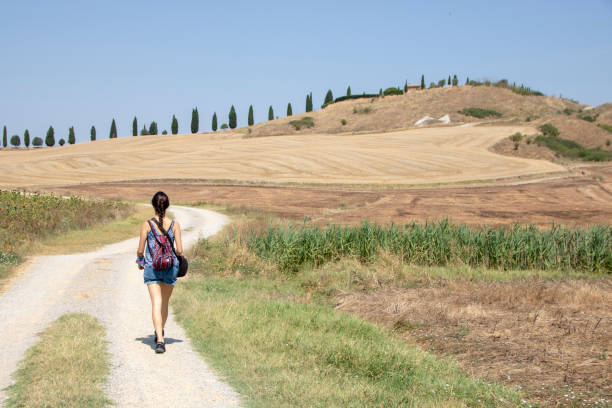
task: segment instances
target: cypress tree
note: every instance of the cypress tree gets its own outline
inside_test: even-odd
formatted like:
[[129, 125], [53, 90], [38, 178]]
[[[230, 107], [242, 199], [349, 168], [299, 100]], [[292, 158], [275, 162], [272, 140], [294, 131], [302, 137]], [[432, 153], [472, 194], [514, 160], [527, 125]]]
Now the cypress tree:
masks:
[[383, 96], [383, 92], [382, 88], [380, 88], [379, 93], [379, 97], [382, 97]]
[[458, 84], [458, 80], [457, 75], [454, 75], [453, 77], [452, 84], [453, 86], [457, 86]]
[[110, 138], [117, 138], [117, 134], [116, 123], [114, 119], [114, 117], [111, 124], [110, 132], [109, 137]]
[[24, 133], [24, 145], [27, 147], [31, 146], [30, 145], [30, 138], [29, 131], [27, 128]]
[[448, 76], [447, 85], [451, 85], [451, 79], [450, 75]]
[[196, 108], [192, 110], [191, 128], [191, 132], [193, 133], [197, 133], [199, 130], [199, 116], [198, 112], [197, 107]]
[[50, 147], [55, 145], [54, 129], [51, 125], [48, 130], [46, 135], [45, 144]]
[[352, 87], [348, 86], [346, 96], [349, 96], [350, 98], [351, 94], [351, 88]]
[[75, 136], [74, 127], [70, 127], [69, 129], [68, 142], [70, 144], [75, 144]]
[[404, 93], [407, 93], [408, 92], [408, 88], [407, 79], [405, 82], [404, 89]]
[[7, 147], [7, 142], [8, 144], [7, 137], [7, 129], [5, 125], [3, 128], [3, 139], [2, 141], [3, 147]]
[[92, 125], [91, 129], [90, 130], [90, 139], [91, 141], [95, 141], [96, 139], [96, 131], [95, 126]]
[[151, 135], [157, 135], [158, 133], [158, 129], [157, 125], [155, 121], [152, 121], [149, 127], [148, 134]]
[[287, 116], [292, 116], [292, 108], [291, 103], [288, 103], [287, 108]]
[[213, 115], [212, 120], [212, 129], [213, 131], [217, 131], [217, 118], [216, 111]]
[[234, 106], [232, 105], [230, 109], [228, 120], [229, 127], [232, 129], [235, 129], [237, 125], [236, 111], [235, 110]]
[[254, 123], [254, 118], [253, 107], [254, 106], [250, 105], [248, 115], [248, 126], [252, 126]]
[[[138, 134], [138, 126], [137, 119], [138, 118], [134, 117], [132, 125], [132, 134], [133, 136], [137, 136]], [[94, 140], [96, 139], [91, 139]]]
[[330, 88], [327, 93], [325, 97], [323, 106], [324, 106], [333, 102], [333, 94]]
[[422, 75], [421, 82], [421, 89], [425, 89], [425, 82], [424, 75]]
[[274, 115], [273, 108], [271, 105], [269, 108], [268, 117], [269, 122], [270, 120], [274, 120]]
[[171, 126], [171, 131], [173, 135], [174, 135], [178, 134], [179, 127], [178, 126], [178, 122], [175, 116], [173, 114]]
[[306, 112], [312, 112], [313, 108], [312, 96], [312, 92], [307, 95], [306, 110]]
[[146, 126], [146, 124], [143, 124], [143, 129], [141, 129], [140, 133], [141, 137], [143, 135], [149, 135], [149, 132]]
[[467, 76], [465, 85], [469, 85], [470, 83], [469, 76], [468, 78]]

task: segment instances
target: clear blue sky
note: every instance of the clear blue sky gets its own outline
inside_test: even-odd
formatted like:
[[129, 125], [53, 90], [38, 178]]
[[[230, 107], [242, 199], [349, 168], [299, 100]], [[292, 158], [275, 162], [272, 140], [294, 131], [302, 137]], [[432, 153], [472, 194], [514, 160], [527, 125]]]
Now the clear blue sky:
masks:
[[319, 107], [328, 88], [340, 96], [350, 84], [353, 92], [375, 92], [380, 88], [418, 81], [423, 73], [427, 83], [456, 73], [463, 84], [467, 75], [473, 79], [510, 79], [551, 95], [561, 95], [592, 105], [612, 101], [612, 0], [568, 1], [394, 1], [234, 1], [230, 2], [176, 1], [1, 1], [0, 8], [0, 126], [7, 125], [9, 137], [29, 129], [32, 136], [44, 136], [49, 125], [55, 126], [56, 138], [67, 138], [68, 126], [75, 126], [77, 141], [89, 140], [89, 127], [95, 124], [99, 138], [107, 138], [112, 117], [116, 119], [120, 137], [130, 135], [133, 116], [137, 116], [140, 126], [153, 120], [169, 131], [172, 114], [176, 114], [182, 131], [188, 131], [192, 108], [198, 106], [201, 131], [209, 131], [214, 110], [223, 124], [232, 104], [236, 106], [239, 127], [246, 124], [249, 104], [254, 104], [256, 122], [265, 120], [271, 104], [277, 116], [283, 116], [290, 101], [296, 114], [304, 111], [306, 93], [312, 91], [315, 106]]

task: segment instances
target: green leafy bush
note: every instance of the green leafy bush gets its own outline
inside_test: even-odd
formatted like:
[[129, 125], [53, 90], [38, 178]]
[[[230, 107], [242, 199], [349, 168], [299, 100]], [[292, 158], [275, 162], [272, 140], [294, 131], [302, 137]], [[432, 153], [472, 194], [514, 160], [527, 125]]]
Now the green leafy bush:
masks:
[[587, 161], [607, 161], [612, 160], [612, 152], [600, 149], [601, 148], [591, 149], [585, 148], [576, 142], [554, 136], [541, 136], [536, 137], [535, 142], [540, 145], [543, 145], [565, 157], [576, 159], [581, 159]]
[[595, 117], [590, 115], [583, 115], [579, 117], [581, 118], [581, 119], [586, 121], [592, 123], [596, 121], [597, 115]]
[[510, 138], [513, 142], [518, 143], [522, 141], [523, 137], [523, 135], [519, 132], [517, 132], [511, 136], [510, 137]]
[[289, 124], [293, 126], [297, 131], [301, 130], [303, 128], [311, 128], [315, 126], [314, 121], [312, 117], [308, 116], [304, 117], [299, 120], [294, 120], [289, 122]]
[[539, 127], [540, 130], [545, 136], [558, 137], [560, 134], [559, 130], [553, 125], [551, 123], [547, 123], [542, 125]]
[[34, 137], [32, 141], [32, 145], [35, 147], [39, 147], [42, 146], [43, 142], [42, 138], [38, 137]]
[[495, 110], [472, 107], [470, 108], [465, 108], [457, 112], [467, 116], [472, 116], [477, 118], [494, 117], [500, 117], [503, 115]]
[[395, 95], [403, 95], [403, 91], [401, 89], [394, 87], [390, 87], [386, 89], [385, 89], [383, 93], [384, 96]]
[[598, 127], [611, 133], [612, 133], [612, 125], [603, 124], [599, 123], [601, 124], [597, 124]]

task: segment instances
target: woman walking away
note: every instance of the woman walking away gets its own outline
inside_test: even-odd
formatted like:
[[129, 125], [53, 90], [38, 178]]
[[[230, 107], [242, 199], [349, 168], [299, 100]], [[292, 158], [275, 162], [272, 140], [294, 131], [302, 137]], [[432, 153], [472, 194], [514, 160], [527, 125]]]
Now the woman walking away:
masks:
[[[177, 277], [179, 266], [177, 256], [182, 254], [181, 230], [178, 221], [170, 220], [165, 216], [166, 210], [169, 206], [169, 197], [163, 192], [159, 191], [152, 197], [152, 203], [155, 213], [155, 217], [143, 223], [140, 232], [140, 240], [137, 252], [137, 263], [140, 270], [144, 270], [144, 282], [148, 288], [152, 305], [152, 318], [154, 327], [156, 344], [155, 353], [165, 353], [164, 328], [168, 315], [168, 305]], [[176, 251], [172, 248], [176, 242]]]

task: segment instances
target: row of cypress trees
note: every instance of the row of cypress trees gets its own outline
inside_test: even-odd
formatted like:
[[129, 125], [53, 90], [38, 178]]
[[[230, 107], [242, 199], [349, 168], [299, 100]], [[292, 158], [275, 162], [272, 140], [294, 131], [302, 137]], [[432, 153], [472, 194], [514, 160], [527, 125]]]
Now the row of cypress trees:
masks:
[[[143, 129], [138, 130], [138, 122], [135, 116], [132, 125], [132, 136], [145, 135], [156, 135], [159, 133], [157, 123], [153, 121], [149, 126], [143, 125]], [[232, 105], [228, 117], [228, 123], [221, 124], [221, 129], [229, 128], [234, 130], [237, 126], [236, 108]], [[192, 110], [192, 114], [190, 127], [191, 133], [197, 133], [199, 130], [199, 115], [197, 107]], [[27, 128], [24, 133], [24, 146], [29, 147], [31, 141], [33, 146], [42, 146], [42, 138], [36, 137], [31, 140]], [[55, 136], [53, 127], [50, 126], [44, 142], [47, 146], [55, 146]], [[305, 112], [313, 112], [313, 107], [312, 92], [306, 95]], [[176, 116], [173, 113], [171, 123], [171, 133], [174, 135], [178, 134], [179, 126]], [[115, 120], [113, 117], [108, 138], [117, 138], [117, 129]], [[253, 106], [250, 104], [247, 122], [249, 127], [254, 125], [254, 117]], [[75, 134], [74, 127], [69, 127], [68, 144], [75, 144]], [[323, 106], [334, 101], [333, 93], [330, 88], [326, 94]], [[446, 85], [458, 86], [458, 80], [457, 75], [453, 75], [453, 79], [449, 74]], [[21, 138], [17, 135], [13, 135], [10, 141], [13, 146], [18, 147], [21, 143]], [[218, 130], [218, 119], [215, 111], [212, 118], [212, 131]], [[6, 126], [4, 125], [2, 143], [3, 147], [7, 147], [8, 143], [8, 139]], [[96, 130], [93, 125], [90, 130], [90, 141], [96, 141]], [[268, 120], [274, 120], [274, 111], [271, 105], [268, 111]], [[292, 116], [293, 112], [291, 103], [287, 104], [286, 116]], [[426, 88], [424, 74], [422, 75], [420, 86], [422, 90]], [[349, 85], [346, 92], [346, 96], [351, 96], [351, 88]], [[65, 143], [64, 139], [60, 139], [58, 144], [62, 145]], [[404, 86], [404, 92], [408, 90], [407, 81]], [[442, 79], [437, 83], [442, 85]], [[161, 134], [168, 134], [165, 130]], [[465, 82], [469, 84], [469, 79]]]

